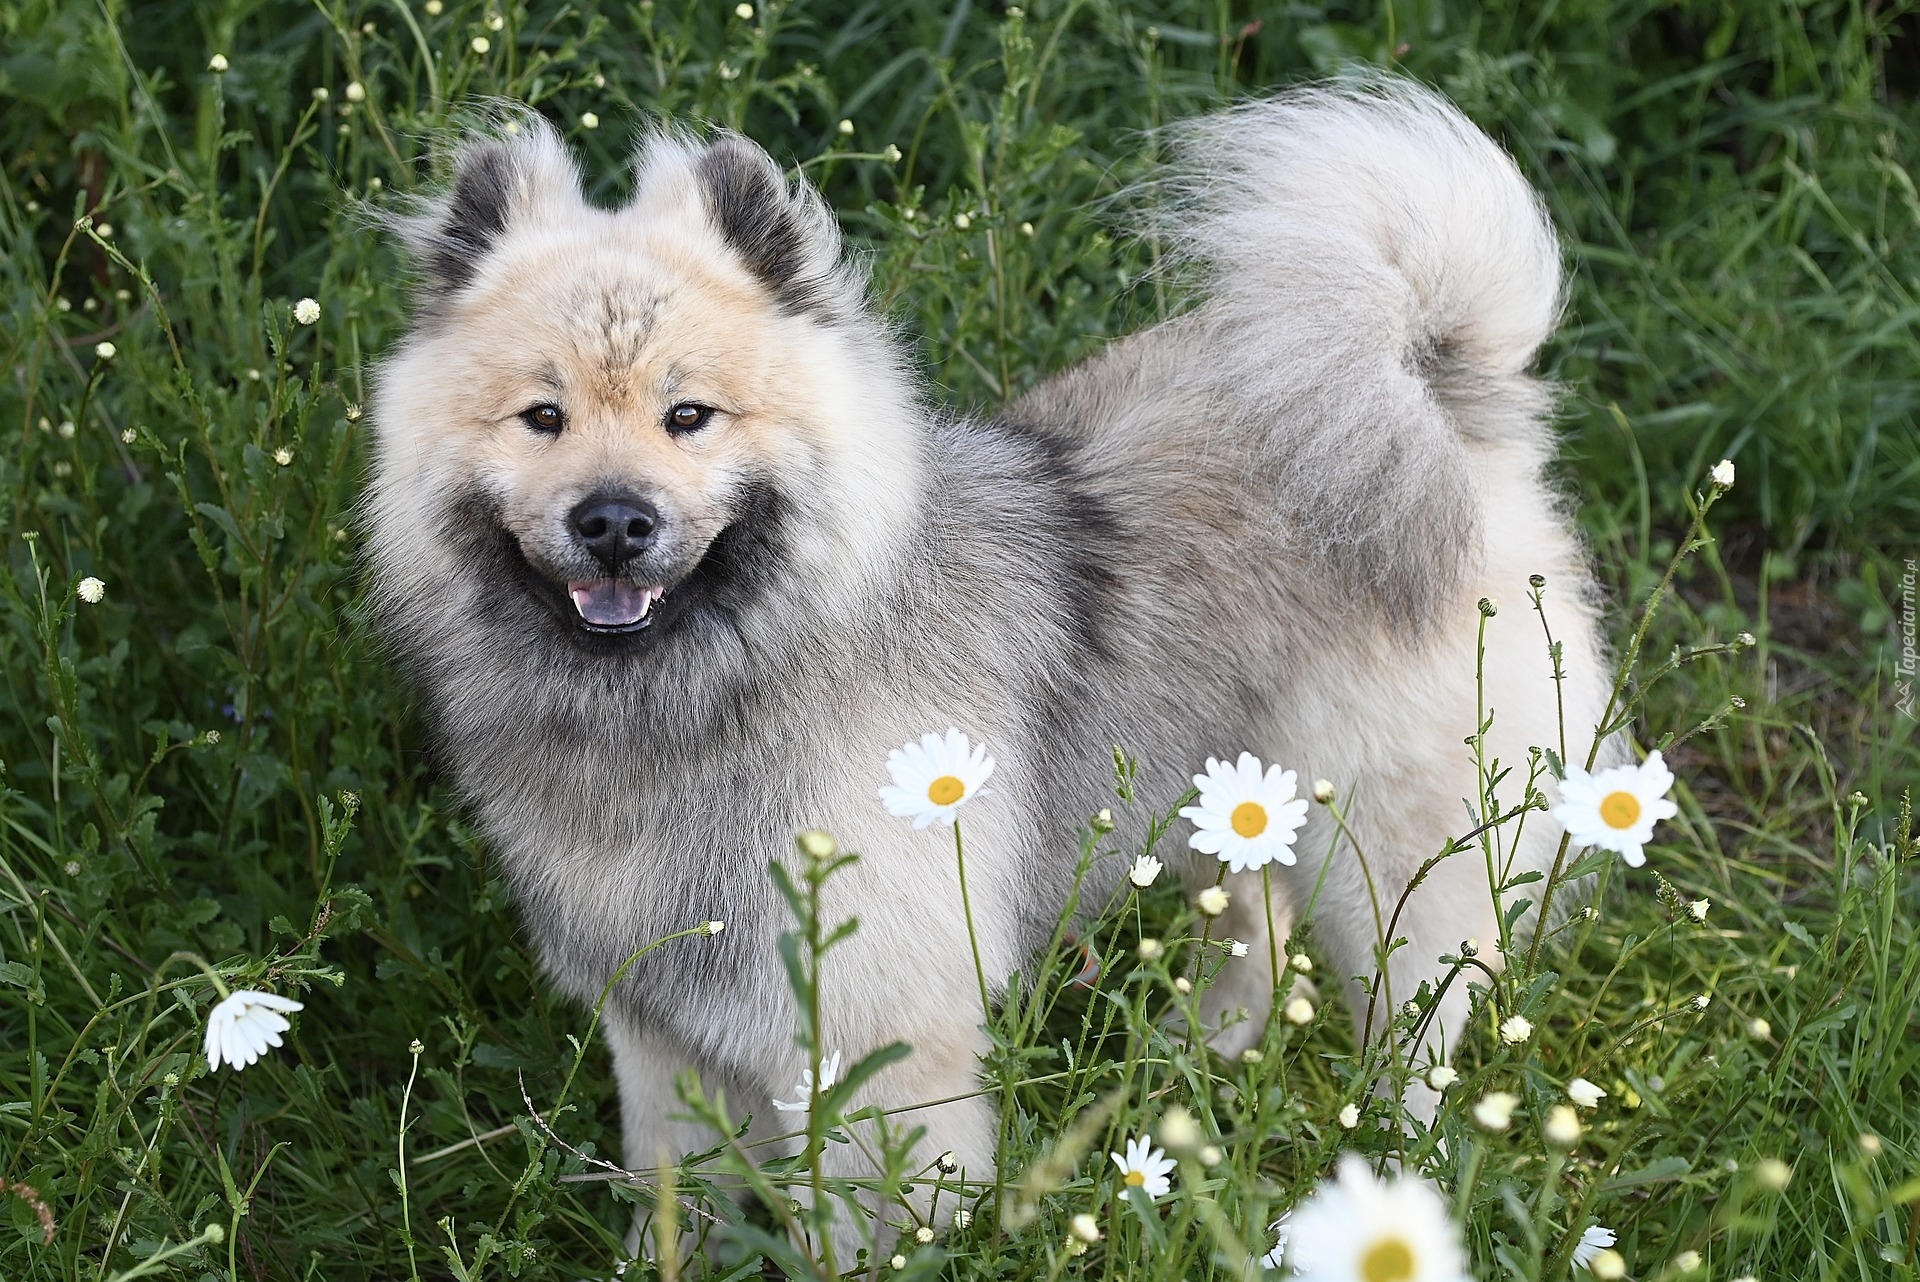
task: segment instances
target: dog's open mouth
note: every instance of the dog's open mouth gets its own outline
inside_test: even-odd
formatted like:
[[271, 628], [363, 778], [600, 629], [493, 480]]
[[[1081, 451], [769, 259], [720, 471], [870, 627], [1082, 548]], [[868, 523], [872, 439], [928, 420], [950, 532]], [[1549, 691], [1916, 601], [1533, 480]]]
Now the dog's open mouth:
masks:
[[568, 592], [582, 623], [590, 630], [608, 632], [632, 632], [651, 624], [650, 608], [667, 593], [662, 585], [636, 585], [620, 579], [601, 579], [588, 581], [569, 581]]

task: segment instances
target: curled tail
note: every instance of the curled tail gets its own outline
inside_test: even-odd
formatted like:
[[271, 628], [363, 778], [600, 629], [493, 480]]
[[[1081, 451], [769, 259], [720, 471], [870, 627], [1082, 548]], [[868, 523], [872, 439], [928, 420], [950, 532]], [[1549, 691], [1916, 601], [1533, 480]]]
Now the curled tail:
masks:
[[1479, 556], [1476, 492], [1486, 466], [1518, 466], [1536, 474], [1550, 447], [1548, 390], [1525, 371], [1561, 310], [1559, 247], [1541, 204], [1509, 156], [1444, 98], [1411, 82], [1378, 78], [1296, 91], [1175, 127], [1175, 167], [1164, 183], [1160, 233], [1204, 278], [1207, 300], [1195, 315], [1214, 363], [1209, 397], [1272, 468], [1287, 518], [1308, 547], [1375, 588], [1396, 614], [1423, 615]]

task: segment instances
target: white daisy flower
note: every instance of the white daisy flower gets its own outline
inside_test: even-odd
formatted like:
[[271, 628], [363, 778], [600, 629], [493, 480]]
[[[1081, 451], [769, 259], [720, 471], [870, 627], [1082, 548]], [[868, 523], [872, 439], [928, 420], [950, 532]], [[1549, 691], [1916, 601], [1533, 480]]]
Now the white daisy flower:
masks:
[[217, 74], [225, 73], [229, 68], [230, 64], [228, 59], [224, 54], [216, 53], [209, 58], [208, 69]]
[[1457, 1228], [1449, 1217], [1446, 1202], [1429, 1181], [1404, 1177], [1385, 1184], [1375, 1178], [1363, 1158], [1349, 1154], [1341, 1158], [1335, 1179], [1326, 1181], [1292, 1214], [1286, 1257], [1298, 1282], [1468, 1282]]
[[1354, 1129], [1358, 1125], [1360, 1118], [1360, 1112], [1357, 1105], [1351, 1102], [1340, 1108], [1337, 1118], [1339, 1125], [1344, 1129]]
[[222, 1061], [235, 1070], [245, 1069], [260, 1058], [268, 1048], [283, 1045], [281, 1034], [291, 1027], [284, 1014], [303, 1010], [303, 1003], [271, 993], [238, 989], [214, 1006], [209, 1014], [204, 1044], [209, 1070], [217, 1069]]
[[1283, 1011], [1284, 1017], [1291, 1023], [1297, 1026], [1303, 1026], [1313, 1019], [1315, 1012], [1312, 1002], [1303, 996], [1295, 996], [1287, 1002]]
[[1225, 942], [1227, 950], [1232, 957], [1241, 958], [1248, 956], [1250, 952], [1250, 947], [1246, 942], [1235, 939], [1230, 939]]
[[87, 576], [78, 583], [75, 590], [77, 596], [83, 601], [89, 604], [97, 604], [104, 598], [105, 588], [103, 581], [96, 577]]
[[1576, 1077], [1566, 1086], [1566, 1095], [1574, 1104], [1582, 1108], [1592, 1109], [1607, 1095], [1607, 1091], [1583, 1077]]
[[889, 753], [887, 768], [894, 782], [877, 793], [891, 814], [912, 819], [917, 830], [935, 822], [952, 824], [958, 807], [986, 791], [984, 787], [996, 764], [983, 745], [975, 746], [956, 728], [950, 727], [944, 738], [932, 732]]
[[1210, 917], [1216, 917], [1225, 912], [1230, 902], [1230, 893], [1220, 886], [1213, 886], [1202, 889], [1195, 899], [1195, 904], [1201, 912]]
[[1645, 863], [1643, 847], [1651, 838], [1655, 822], [1677, 815], [1677, 805], [1666, 797], [1676, 779], [1655, 750], [1642, 764], [1614, 767], [1592, 775], [1571, 767], [1561, 787], [1561, 801], [1550, 813], [1566, 828], [1574, 843], [1599, 847], [1620, 854], [1629, 866], [1638, 867]]
[[1714, 485], [1722, 489], [1730, 489], [1735, 484], [1736, 467], [1730, 459], [1721, 459], [1710, 471], [1710, 479]]
[[1170, 1192], [1170, 1174], [1176, 1169], [1176, 1163], [1165, 1155], [1163, 1150], [1153, 1146], [1150, 1136], [1141, 1136], [1127, 1141], [1124, 1153], [1110, 1153], [1110, 1157], [1121, 1172], [1122, 1183], [1127, 1189], [1140, 1188], [1150, 1200], [1156, 1200]]
[[1605, 1249], [1612, 1247], [1617, 1242], [1617, 1234], [1612, 1230], [1595, 1223], [1584, 1230], [1579, 1241], [1574, 1248], [1571, 1257], [1573, 1264], [1582, 1268], [1589, 1267], [1595, 1255]]
[[1443, 1092], [1459, 1080], [1458, 1071], [1446, 1064], [1439, 1064], [1432, 1067], [1426, 1075], [1426, 1082], [1431, 1089], [1437, 1092]]
[[1260, 868], [1274, 860], [1290, 866], [1296, 861], [1292, 848], [1298, 829], [1304, 825], [1308, 803], [1296, 795], [1297, 774], [1274, 765], [1263, 770], [1260, 759], [1244, 751], [1234, 764], [1209, 758], [1205, 774], [1192, 777], [1200, 793], [1198, 803], [1181, 809], [1179, 815], [1193, 822], [1197, 830], [1189, 839], [1190, 848], [1216, 856], [1234, 873]]
[[1522, 1016], [1515, 1015], [1500, 1023], [1499, 1034], [1502, 1041], [1508, 1044], [1522, 1044], [1529, 1039], [1533, 1030], [1531, 1022]]
[[1094, 1216], [1086, 1213], [1080, 1213], [1071, 1217], [1069, 1224], [1070, 1234], [1082, 1243], [1091, 1244], [1099, 1242], [1102, 1238], [1102, 1233]]
[[[796, 1089], [800, 1099], [796, 1102], [772, 1101], [776, 1110], [784, 1112], [806, 1112], [810, 1107], [814, 1089], [814, 1074], [811, 1066], [803, 1069], [801, 1081]], [[819, 1093], [823, 1096], [837, 1083], [841, 1058], [838, 1051], [822, 1059], [820, 1075]]]
[[1284, 1267], [1286, 1250], [1291, 1236], [1290, 1212], [1284, 1214], [1269, 1226], [1269, 1232], [1275, 1235], [1276, 1239], [1272, 1248], [1260, 1261], [1262, 1268], [1269, 1270], [1278, 1270]]
[[1153, 856], [1143, 854], [1137, 857], [1129, 870], [1128, 879], [1133, 886], [1144, 889], [1152, 885], [1163, 868], [1162, 862]]
[[[297, 323], [306, 326], [314, 325], [321, 317], [321, 305], [312, 297], [303, 297], [296, 302], [293, 309], [293, 316]], [[349, 96], [351, 96], [351, 90], [356, 86], [349, 86]]]

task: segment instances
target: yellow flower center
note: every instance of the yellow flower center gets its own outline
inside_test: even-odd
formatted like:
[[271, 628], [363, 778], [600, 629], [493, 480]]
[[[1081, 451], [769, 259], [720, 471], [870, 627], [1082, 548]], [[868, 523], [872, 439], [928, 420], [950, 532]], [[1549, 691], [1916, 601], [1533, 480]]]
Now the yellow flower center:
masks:
[[1235, 833], [1244, 838], [1256, 837], [1265, 831], [1268, 825], [1268, 815], [1266, 809], [1256, 802], [1248, 801], [1237, 805], [1230, 816], [1231, 826]]
[[1146, 1180], [1145, 1172], [1135, 1169], [1126, 1171], [1123, 1181], [1127, 1187], [1142, 1187]]
[[1623, 830], [1633, 827], [1641, 816], [1642, 806], [1639, 800], [1633, 793], [1626, 791], [1615, 791], [1603, 798], [1599, 805], [1599, 814], [1603, 821], [1612, 828]]
[[1416, 1276], [1413, 1252], [1404, 1240], [1394, 1237], [1384, 1237], [1369, 1246], [1360, 1261], [1359, 1276], [1366, 1282], [1406, 1282]]
[[957, 776], [943, 775], [934, 779], [929, 786], [927, 793], [929, 799], [934, 805], [943, 806], [952, 804], [960, 799], [965, 791], [965, 785]]

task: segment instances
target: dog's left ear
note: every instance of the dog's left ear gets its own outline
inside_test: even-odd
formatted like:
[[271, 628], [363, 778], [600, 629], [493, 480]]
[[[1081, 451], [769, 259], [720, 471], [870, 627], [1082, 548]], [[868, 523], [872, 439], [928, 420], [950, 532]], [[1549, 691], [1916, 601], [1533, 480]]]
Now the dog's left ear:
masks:
[[635, 207], [639, 212], [659, 211], [697, 196], [697, 214], [786, 311], [831, 317], [859, 304], [861, 273], [844, 259], [838, 223], [824, 201], [802, 177], [789, 178], [766, 152], [742, 136], [724, 132], [703, 144], [666, 136], [651, 138], [642, 151]]

